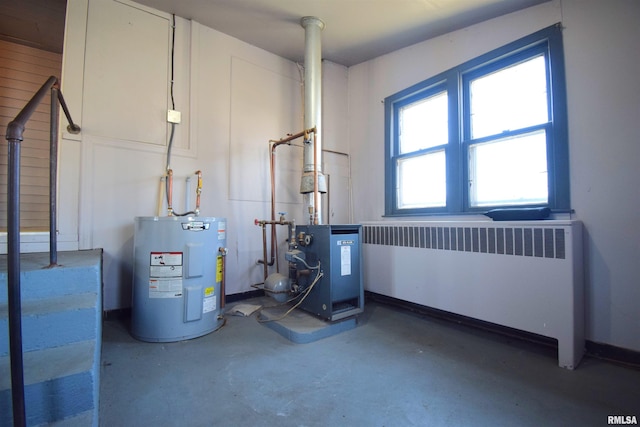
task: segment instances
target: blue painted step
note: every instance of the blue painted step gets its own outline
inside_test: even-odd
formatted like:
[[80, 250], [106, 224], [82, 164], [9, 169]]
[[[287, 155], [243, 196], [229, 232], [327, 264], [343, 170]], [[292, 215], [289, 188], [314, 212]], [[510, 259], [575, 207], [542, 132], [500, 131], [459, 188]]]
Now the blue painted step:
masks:
[[[23, 352], [29, 352], [95, 338], [98, 319], [96, 317], [97, 294], [83, 294], [54, 297], [40, 300], [22, 301], [22, 308]], [[9, 355], [8, 320], [8, 310], [6, 304], [0, 304], [0, 357]]]
[[[97, 342], [91, 340], [43, 350], [25, 353], [23, 357], [25, 389], [25, 401], [27, 421], [28, 425], [38, 425], [62, 420], [70, 416], [94, 409], [93, 388], [97, 378], [93, 371], [93, 357]], [[0, 426], [12, 426], [12, 409], [10, 383], [10, 366], [8, 357], [1, 357], [0, 362]]]
[[[58, 266], [48, 269], [49, 257], [48, 253], [21, 254], [21, 291], [25, 401], [28, 426], [48, 424], [75, 426], [98, 425], [102, 300], [101, 295], [102, 267], [102, 250], [58, 252]], [[10, 362], [8, 354], [7, 256], [0, 256], [0, 427], [12, 425], [11, 406]]]
[[[21, 294], [22, 302], [33, 300], [41, 300], [46, 298], [87, 293], [100, 293], [100, 288], [95, 286], [101, 279], [101, 250], [89, 250], [85, 251], [58, 252], [58, 266], [48, 268], [49, 262], [49, 253], [31, 253], [21, 254], [20, 260], [21, 280]], [[6, 291], [7, 281], [7, 255], [0, 255], [0, 284], [2, 284], [0, 295], [0, 304], [6, 304], [8, 296]]]

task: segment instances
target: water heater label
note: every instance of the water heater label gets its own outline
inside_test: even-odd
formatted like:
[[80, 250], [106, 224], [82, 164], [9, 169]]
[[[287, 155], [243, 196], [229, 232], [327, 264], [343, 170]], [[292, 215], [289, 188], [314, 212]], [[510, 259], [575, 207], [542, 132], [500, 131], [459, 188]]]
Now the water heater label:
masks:
[[182, 283], [182, 279], [157, 279], [149, 278], [149, 298], [178, 298], [182, 297], [183, 289]]
[[204, 289], [203, 310], [203, 314], [210, 312], [215, 311], [217, 307], [215, 295], [215, 287], [207, 287]]
[[211, 224], [200, 221], [193, 221], [186, 223], [182, 223], [182, 229], [186, 231], [197, 231], [208, 230], [210, 225]]
[[218, 224], [218, 240], [226, 240], [226, 224], [224, 221], [220, 221]]
[[183, 252], [150, 252], [149, 289], [149, 298], [177, 298], [182, 297], [183, 291], [183, 282], [182, 278], [183, 272]]
[[183, 252], [151, 252], [150, 257], [150, 266], [182, 266]]
[[222, 270], [222, 257], [220, 256], [217, 257], [216, 270], [216, 283], [220, 283], [222, 280], [223, 271]]
[[217, 307], [216, 300], [215, 296], [211, 297], [208, 297], [204, 298], [203, 303], [203, 314], [205, 314], [216, 310]]
[[161, 278], [173, 277], [177, 277], [182, 278], [182, 266], [150, 266], [150, 277]]

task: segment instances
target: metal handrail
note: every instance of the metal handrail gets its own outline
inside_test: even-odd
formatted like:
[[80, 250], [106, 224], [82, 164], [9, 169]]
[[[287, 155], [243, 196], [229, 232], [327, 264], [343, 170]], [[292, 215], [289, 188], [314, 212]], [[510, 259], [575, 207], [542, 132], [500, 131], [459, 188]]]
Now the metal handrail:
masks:
[[49, 90], [51, 91], [50, 148], [50, 267], [57, 265], [56, 205], [59, 106], [62, 105], [68, 122], [67, 130], [71, 133], [80, 133], [80, 127], [74, 123], [58, 86], [58, 78], [51, 76], [12, 121], [7, 125], [6, 138], [8, 142], [7, 227], [8, 294], [9, 326], [13, 419], [14, 426], [26, 426], [24, 390], [24, 370], [23, 366], [20, 281], [20, 148], [26, 123]]

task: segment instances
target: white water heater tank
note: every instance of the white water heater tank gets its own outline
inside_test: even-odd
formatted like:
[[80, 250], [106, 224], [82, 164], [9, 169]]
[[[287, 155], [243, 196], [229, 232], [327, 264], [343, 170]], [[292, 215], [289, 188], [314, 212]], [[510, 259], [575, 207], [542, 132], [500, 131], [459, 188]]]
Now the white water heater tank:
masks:
[[202, 336], [219, 328], [223, 321], [220, 308], [223, 265], [221, 250], [226, 247], [226, 222], [225, 218], [201, 217], [136, 217], [135, 222], [131, 333], [138, 340], [153, 342], [173, 342]]

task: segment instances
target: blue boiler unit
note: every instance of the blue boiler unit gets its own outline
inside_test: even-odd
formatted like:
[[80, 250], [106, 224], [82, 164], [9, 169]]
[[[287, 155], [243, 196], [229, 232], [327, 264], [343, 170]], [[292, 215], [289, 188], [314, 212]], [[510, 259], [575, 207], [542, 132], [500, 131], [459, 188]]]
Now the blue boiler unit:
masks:
[[[302, 253], [295, 258], [297, 274], [294, 281], [303, 293], [312, 285], [314, 286], [299, 307], [326, 320], [334, 321], [346, 318], [363, 312], [364, 302], [363, 279], [362, 274], [361, 225], [297, 225], [296, 230], [297, 249]], [[317, 283], [313, 284], [316, 274], [313, 268], [318, 266], [322, 274]]]

